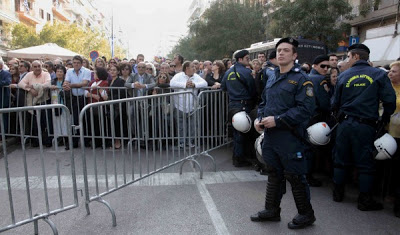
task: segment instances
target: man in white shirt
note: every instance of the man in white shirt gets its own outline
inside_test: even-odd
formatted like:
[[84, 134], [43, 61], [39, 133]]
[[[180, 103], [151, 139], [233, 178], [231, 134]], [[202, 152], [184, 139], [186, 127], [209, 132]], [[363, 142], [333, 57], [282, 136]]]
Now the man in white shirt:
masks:
[[185, 138], [188, 138], [186, 142], [190, 147], [194, 147], [194, 138], [195, 128], [194, 117], [195, 116], [191, 115], [195, 108], [194, 97], [198, 93], [198, 89], [207, 87], [207, 82], [203, 79], [196, 73], [196, 69], [195, 64], [189, 61], [184, 62], [182, 67], [183, 71], [177, 74], [171, 79], [170, 84], [171, 88], [182, 88], [180, 89], [175, 89], [175, 92], [186, 91], [190, 91], [194, 94], [182, 94], [173, 96], [174, 106], [176, 109], [176, 117], [178, 125], [179, 133], [179, 146], [184, 148]]
[[[63, 89], [66, 93], [70, 93], [66, 97], [66, 106], [72, 111], [73, 123], [75, 125], [79, 125], [79, 114], [85, 104], [85, 99], [84, 95], [85, 91], [82, 87], [86, 87], [89, 83], [91, 79], [91, 71], [86, 68], [82, 66], [83, 62], [83, 57], [77, 55], [72, 58], [73, 68], [67, 70], [64, 84], [63, 85]], [[78, 148], [79, 138], [75, 137], [73, 139], [73, 147]]]

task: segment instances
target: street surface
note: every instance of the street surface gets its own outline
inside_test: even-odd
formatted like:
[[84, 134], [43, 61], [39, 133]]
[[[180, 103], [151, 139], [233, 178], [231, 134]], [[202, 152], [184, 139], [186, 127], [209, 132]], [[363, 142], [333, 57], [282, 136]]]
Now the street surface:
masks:
[[[281, 222], [272, 222], [256, 223], [250, 221], [249, 216], [263, 208], [267, 176], [262, 176], [250, 168], [234, 168], [231, 163], [231, 147], [223, 147], [210, 153], [216, 158], [218, 172], [214, 172], [210, 158], [198, 158], [204, 170], [204, 179], [199, 179], [198, 169], [193, 169], [190, 163], [185, 163], [183, 175], [179, 175], [179, 165], [149, 177], [104, 197], [115, 211], [117, 219], [117, 227], [112, 227], [111, 215], [105, 206], [97, 202], [90, 203], [91, 215], [86, 214], [83, 195], [78, 191], [79, 207], [49, 217], [57, 227], [59, 234], [193, 234], [337, 234], [400, 234], [400, 219], [393, 216], [391, 203], [385, 203], [385, 210], [377, 212], [362, 212], [357, 209], [357, 191], [349, 185], [344, 202], [336, 203], [331, 200], [331, 186], [327, 177], [322, 188], [311, 188], [312, 202], [317, 220], [314, 225], [303, 230], [295, 231], [287, 229], [287, 224], [297, 212], [288, 183], [287, 191], [282, 200]], [[17, 149], [9, 154], [12, 191], [17, 220], [27, 219], [26, 204], [25, 180], [23, 176], [22, 151]], [[33, 209], [34, 213], [45, 212], [45, 207], [39, 149], [35, 148], [27, 151]], [[55, 209], [59, 203], [56, 170], [55, 151], [45, 147], [44, 153], [50, 209]], [[70, 176], [70, 162], [68, 152], [62, 148], [59, 154], [63, 187], [63, 201], [65, 206], [73, 203], [72, 185]], [[3, 158], [0, 165], [0, 214], [1, 218], [0, 227], [6, 226], [11, 222]], [[78, 190], [83, 188], [82, 161], [78, 152], [75, 157]], [[2, 234], [33, 234], [33, 222], [5, 232]], [[42, 219], [39, 223], [39, 234], [53, 234], [50, 228]], [[92, 192], [94, 192], [94, 176], [89, 163], [89, 180]], [[114, 184], [113, 168], [109, 167], [109, 186]], [[121, 168], [123, 159], [116, 151], [117, 166]], [[104, 190], [105, 178], [98, 177], [100, 190]], [[123, 175], [118, 174], [117, 180], [118, 184], [123, 183]], [[94, 153], [103, 156], [103, 150], [96, 149]], [[88, 164], [91, 160], [91, 150], [86, 152], [88, 157]], [[132, 176], [129, 171], [125, 174], [129, 180]], [[112, 154], [110, 150], [105, 150], [106, 155]], [[135, 170], [134, 174], [137, 178], [139, 173]], [[147, 165], [143, 171], [147, 173]], [[149, 161], [150, 166], [155, 165]]]

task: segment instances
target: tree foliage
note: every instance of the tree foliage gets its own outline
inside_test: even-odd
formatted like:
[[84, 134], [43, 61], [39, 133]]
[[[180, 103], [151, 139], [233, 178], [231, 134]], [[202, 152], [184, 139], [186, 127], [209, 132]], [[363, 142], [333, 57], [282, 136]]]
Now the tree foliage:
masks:
[[[89, 28], [84, 29], [74, 24], [68, 24], [56, 22], [53, 25], [46, 24], [41, 31], [37, 34], [34, 28], [21, 24], [12, 25], [10, 29], [12, 37], [11, 43], [10, 44], [12, 49], [17, 49], [39, 45], [46, 43], [56, 43], [57, 45], [78, 53], [88, 58], [90, 51], [97, 50], [101, 56], [103, 55], [110, 59], [111, 55], [109, 43], [104, 34], [102, 34], [98, 31], [93, 31]], [[115, 56], [122, 58], [124, 57], [125, 51], [121, 48], [117, 46], [115, 49]]]
[[336, 49], [338, 41], [345, 40], [345, 33], [349, 32], [350, 25], [343, 20], [351, 19], [351, 12], [352, 8], [346, 0], [297, 0], [293, 1], [287, 0], [276, 0], [272, 2], [268, 11], [273, 13], [268, 14], [268, 19], [267, 34], [269, 38], [291, 36], [322, 41], [331, 49]]
[[182, 54], [186, 59], [207, 59], [211, 60], [220, 59], [224, 57], [231, 57], [233, 52], [239, 49], [249, 47], [251, 43], [262, 41], [265, 39], [265, 20], [263, 16], [263, 6], [256, 4], [250, 4], [250, 0], [242, 4], [235, 0], [221, 0], [215, 2], [206, 10], [201, 19], [193, 22], [189, 26], [189, 35], [179, 41], [177, 45], [172, 50], [171, 54], [178, 53]]

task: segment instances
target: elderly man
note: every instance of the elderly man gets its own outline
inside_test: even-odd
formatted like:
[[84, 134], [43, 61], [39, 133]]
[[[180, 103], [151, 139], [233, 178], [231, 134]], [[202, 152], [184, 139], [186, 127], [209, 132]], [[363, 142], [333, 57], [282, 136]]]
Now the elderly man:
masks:
[[[51, 82], [50, 73], [42, 71], [42, 65], [40, 61], [36, 60], [32, 62], [32, 71], [26, 74], [24, 78], [18, 83], [18, 87], [28, 92], [26, 96], [26, 106], [39, 105], [46, 105], [49, 100], [49, 95], [48, 90], [51, 86]], [[52, 130], [51, 110], [42, 110], [40, 114], [40, 120], [41, 128], [43, 139], [43, 143], [47, 147], [51, 147], [52, 143], [51, 142], [52, 139], [48, 135]], [[37, 136], [38, 132], [38, 125], [36, 119], [37, 112], [30, 117], [33, 119], [32, 132], [33, 136]], [[32, 146], [35, 147], [39, 146], [39, 143], [37, 139], [32, 141]]]
[[170, 65], [168, 63], [164, 62], [163, 62], [160, 67], [160, 72], [167, 73], [169, 73], [170, 67]]
[[209, 73], [210, 75], [212, 71], [211, 72], [212, 68], [212, 62], [210, 61], [205, 61], [203, 64], [203, 72], [199, 74], [201, 77], [205, 79]]
[[[137, 72], [133, 75], [129, 76], [129, 77], [125, 84], [125, 87], [128, 88], [128, 92], [131, 97], [135, 97], [146, 96], [150, 90], [154, 88], [156, 85], [155, 79], [151, 75], [146, 73], [146, 64], [143, 62], [139, 62], [137, 65]], [[134, 105], [132, 105], [131, 112], [131, 116], [133, 121], [134, 117], [139, 117], [139, 123], [141, 123], [141, 116], [143, 116], [143, 113], [135, 113], [136, 111], [140, 112], [138, 108]], [[132, 129], [133, 133], [136, 131], [137, 135], [142, 139], [146, 135], [142, 129], [142, 125], [138, 125], [140, 126], [136, 129]], [[140, 105], [144, 105], [141, 107], [147, 108], [146, 100], [140, 101]], [[145, 143], [145, 142], [141, 139], [140, 143], [143, 148]], [[137, 122], [132, 121], [133, 125]]]
[[[66, 100], [67, 107], [72, 111], [73, 123], [75, 125], [79, 125], [79, 114], [85, 104], [85, 97], [84, 99], [85, 90], [81, 87], [86, 87], [91, 79], [91, 71], [86, 68], [82, 66], [83, 62], [83, 58], [79, 55], [75, 55], [72, 60], [72, 64], [73, 68], [69, 69], [66, 74], [65, 81], [63, 85], [63, 89], [66, 93], [66, 98], [71, 98]], [[73, 140], [73, 147], [78, 148], [79, 138], [75, 137]]]

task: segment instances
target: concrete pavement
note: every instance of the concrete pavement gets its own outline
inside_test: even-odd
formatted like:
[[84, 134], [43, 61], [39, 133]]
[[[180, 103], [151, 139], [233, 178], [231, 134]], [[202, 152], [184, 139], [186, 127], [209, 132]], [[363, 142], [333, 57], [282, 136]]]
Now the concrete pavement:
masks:
[[[112, 227], [110, 214], [104, 205], [97, 202], [90, 203], [91, 215], [86, 215], [84, 199], [78, 192], [79, 207], [50, 217], [57, 227], [59, 234], [298, 234], [398, 234], [400, 230], [400, 219], [393, 216], [391, 204], [385, 205], [385, 210], [377, 212], [361, 212], [356, 207], [357, 191], [350, 187], [343, 203], [336, 203], [331, 200], [331, 191], [329, 185], [325, 182], [324, 187], [311, 189], [312, 201], [317, 219], [314, 225], [304, 230], [294, 231], [288, 229], [287, 224], [297, 212], [295, 207], [289, 184], [282, 201], [282, 222], [253, 223], [248, 217], [262, 208], [264, 203], [266, 176], [261, 176], [250, 168], [234, 168], [231, 163], [231, 149], [223, 147], [210, 153], [216, 158], [218, 171], [213, 173], [210, 159], [198, 158], [205, 171], [204, 179], [200, 180], [199, 175], [189, 164], [185, 165], [183, 175], [177, 174], [179, 167], [174, 167], [145, 179], [104, 197], [115, 210], [117, 218], [117, 227]], [[9, 155], [11, 165], [10, 169], [12, 176], [11, 181], [17, 218], [26, 218], [26, 194], [24, 190], [24, 181], [21, 163], [21, 150], [16, 150]], [[37, 183], [31, 191], [34, 210], [39, 211], [45, 208], [41, 171], [40, 159], [37, 149], [30, 149], [28, 159], [32, 184]], [[45, 148], [47, 183], [49, 189], [50, 207], [55, 208], [59, 204], [57, 182], [55, 178], [54, 151]], [[4, 162], [1, 158], [0, 171], [0, 210], [1, 220], [0, 227], [6, 226], [10, 221], [8, 200], [4, 174]], [[69, 162], [68, 152], [62, 151], [61, 168], [63, 175], [63, 196], [64, 204], [72, 203], [72, 185], [68, 183]], [[31, 223], [3, 233], [6, 234], [33, 234], [33, 224]], [[75, 159], [77, 174], [77, 189], [83, 189], [81, 159], [77, 155]], [[48, 225], [40, 220], [39, 225], [40, 234], [52, 234]], [[94, 179], [93, 172], [89, 171], [89, 180]], [[118, 175], [118, 182], [122, 182], [122, 176]], [[104, 189], [104, 184], [100, 184], [100, 190]], [[91, 192], [94, 192], [94, 187], [91, 183]], [[88, 156], [88, 161], [93, 160]]]

